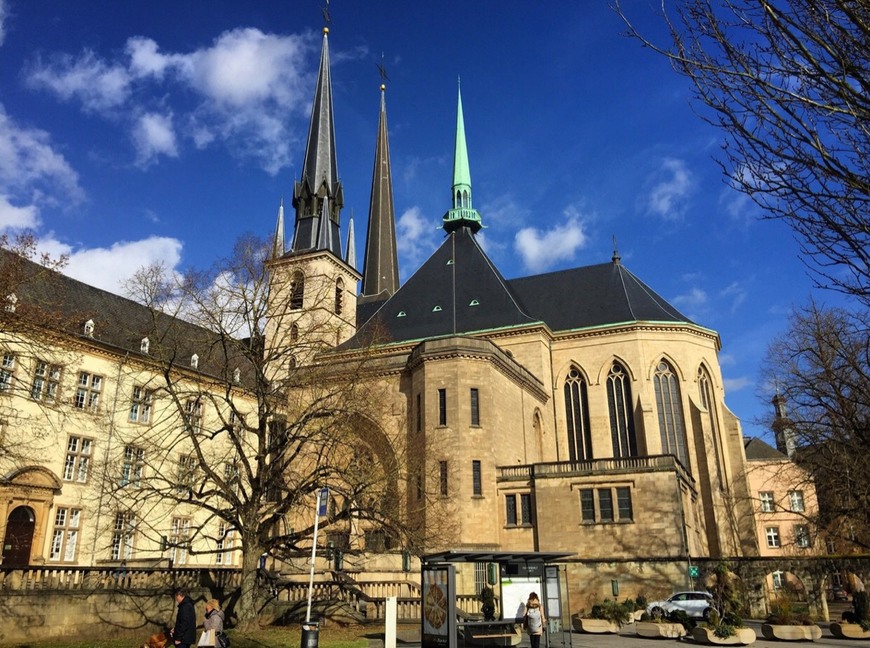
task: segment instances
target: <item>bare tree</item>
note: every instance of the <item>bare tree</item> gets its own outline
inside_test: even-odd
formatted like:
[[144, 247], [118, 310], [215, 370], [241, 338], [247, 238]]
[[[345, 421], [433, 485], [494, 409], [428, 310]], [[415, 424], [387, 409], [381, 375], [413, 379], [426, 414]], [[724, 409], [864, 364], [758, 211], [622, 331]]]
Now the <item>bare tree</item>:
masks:
[[865, 1], [843, 0], [688, 0], [662, 1], [661, 16], [669, 31], [670, 43], [657, 44], [635, 27], [626, 9], [616, 0], [615, 8], [628, 26], [628, 33], [669, 59], [674, 69], [693, 83], [703, 118], [724, 131], [722, 167], [730, 185], [752, 198], [763, 209], [762, 218], [783, 220], [790, 226], [819, 285], [857, 296], [865, 306], [870, 304], [870, 143], [870, 8]]
[[795, 461], [814, 476], [819, 500], [820, 518], [817, 525], [841, 546], [870, 547], [870, 473], [865, 469], [870, 448], [870, 318], [866, 311], [856, 312], [811, 304], [793, 313], [788, 331], [770, 345], [764, 369], [768, 384], [774, 386], [788, 405], [788, 417], [775, 423], [780, 433], [793, 434], [796, 447]]
[[[115, 510], [129, 511], [138, 534], [164, 544], [176, 563], [194, 553], [219, 557], [235, 551], [241, 553], [242, 587], [234, 610], [241, 626], [255, 623], [261, 597], [258, 564], [263, 553], [282, 560], [309, 554], [314, 522], [313, 503], [320, 487], [330, 487], [329, 515], [319, 523], [324, 537], [347, 538], [345, 550], [362, 549], [358, 539], [364, 533], [379, 533], [404, 546], [410, 530], [400, 503], [406, 489], [403, 453], [404, 419], [384, 411], [385, 398], [370, 368], [370, 350], [325, 353], [336, 342], [335, 287], [319, 291], [317, 281], [307, 278], [304, 310], [267, 268], [266, 242], [247, 237], [239, 241], [232, 257], [209, 272], [178, 277], [158, 267], [141, 271], [129, 288], [150, 307], [151, 321], [136, 323], [135, 335], [148, 339], [147, 359], [127, 365], [125, 380], [146, 395], [153, 418], [148, 426], [118, 431], [119, 441], [106, 472], [106, 494]], [[116, 554], [127, 538], [116, 532], [107, 538]]]

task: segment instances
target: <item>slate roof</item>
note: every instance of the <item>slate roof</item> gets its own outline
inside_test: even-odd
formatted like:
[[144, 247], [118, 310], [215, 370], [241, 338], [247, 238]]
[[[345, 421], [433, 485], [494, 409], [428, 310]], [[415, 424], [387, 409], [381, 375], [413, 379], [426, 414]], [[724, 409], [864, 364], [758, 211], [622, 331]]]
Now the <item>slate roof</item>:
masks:
[[[227, 361], [227, 348], [213, 331], [149, 308], [139, 303], [92, 286], [24, 259], [4, 250], [0, 250], [0, 273], [12, 267], [19, 279], [13, 289], [18, 300], [15, 313], [10, 316], [24, 318], [34, 323], [61, 330], [68, 334], [114, 348], [116, 352], [127, 353], [133, 356], [157, 358], [164, 362], [170, 359], [181, 368], [190, 368], [190, 358], [195, 353], [199, 356], [198, 372], [218, 377], [237, 368], [241, 370], [242, 383], [246, 383], [251, 369], [246, 359], [240, 355]], [[84, 337], [83, 326], [87, 320], [94, 320], [93, 336]], [[149, 337], [149, 354], [141, 353], [141, 342], [144, 337]], [[245, 344], [246, 340], [236, 340], [237, 344]]]
[[371, 339], [370, 333], [378, 327], [380, 336], [394, 342], [417, 340], [455, 334], [464, 334], [545, 322], [554, 332], [626, 322], [643, 321], [693, 323], [618, 262], [589, 266], [506, 281], [481, 248], [469, 228], [461, 228], [447, 236], [440, 247], [390, 299], [374, 303], [367, 301], [360, 302], [357, 309], [358, 334], [345, 345], [351, 347], [359, 345], [361, 339]]
[[747, 461], [789, 461], [788, 456], [758, 438], [752, 437], [744, 439], [744, 447]]

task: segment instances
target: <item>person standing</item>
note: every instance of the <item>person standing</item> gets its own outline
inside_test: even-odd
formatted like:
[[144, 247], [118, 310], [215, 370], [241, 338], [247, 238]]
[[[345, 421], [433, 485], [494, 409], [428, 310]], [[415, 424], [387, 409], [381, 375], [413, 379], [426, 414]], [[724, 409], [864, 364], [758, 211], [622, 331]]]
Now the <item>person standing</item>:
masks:
[[171, 635], [175, 646], [179, 648], [189, 648], [196, 643], [196, 616], [193, 602], [189, 595], [187, 590], [181, 588], [176, 590], [175, 597], [177, 604], [177, 612], [175, 625], [171, 632]]
[[225, 614], [221, 609], [219, 602], [215, 599], [209, 599], [205, 605], [205, 617], [203, 625], [205, 632], [211, 631], [214, 639], [214, 646], [221, 646], [220, 636], [224, 629]]
[[544, 630], [544, 626], [546, 619], [539, 599], [537, 593], [531, 592], [527, 601], [524, 621], [524, 625], [529, 635], [531, 648], [540, 648], [540, 640]]

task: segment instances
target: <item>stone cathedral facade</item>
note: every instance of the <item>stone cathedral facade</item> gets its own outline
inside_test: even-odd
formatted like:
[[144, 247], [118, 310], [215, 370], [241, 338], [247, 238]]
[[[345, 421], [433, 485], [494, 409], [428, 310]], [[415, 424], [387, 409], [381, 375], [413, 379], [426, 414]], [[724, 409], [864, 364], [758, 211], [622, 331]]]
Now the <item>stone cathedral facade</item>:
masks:
[[[693, 558], [757, 556], [752, 497], [746, 482], [744, 444], [739, 421], [725, 406], [718, 333], [686, 318], [625, 266], [616, 252], [601, 264], [506, 280], [475, 239], [484, 219], [474, 206], [461, 96], [458, 100], [451, 202], [444, 205], [442, 244], [403, 285], [399, 281], [386, 108], [382, 87], [365, 255], [358, 271], [352, 229], [342, 225], [343, 190], [338, 171], [326, 29], [301, 178], [295, 181], [289, 218], [281, 205], [268, 267], [275, 285], [275, 306], [300, 311], [299, 324], [330, 331], [323, 357], [348, 355], [378, 339], [372, 352], [390, 423], [399, 433], [395, 456], [407, 458], [398, 492], [402, 508], [439, 545], [418, 550], [542, 551], [571, 553], [570, 570], [582, 590], [609, 591], [611, 578], [621, 578], [628, 592], [645, 590], [644, 565], [656, 564], [656, 584], [661, 589], [686, 586], [685, 563]], [[118, 339], [97, 349], [84, 335], [75, 352], [93, 359], [94, 370], [75, 375], [83, 401], [49, 414], [58, 436], [55, 452], [40, 463], [6, 474], [0, 484], [0, 535], [30, 534], [26, 551], [3, 557], [6, 563], [94, 565], [142, 555], [127, 519], [105, 511], [78, 491], [87, 478], [89, 454], [105, 446], [106, 429], [134, 427], [152, 413], [148, 394], [133, 377], [121, 385], [130, 365], [124, 347], [147, 354], [147, 340]], [[27, 360], [5, 344], [0, 382], [0, 407], [10, 406], [6, 389], [16, 381], [29, 386], [23, 398], [38, 401], [61, 375], [59, 369]], [[356, 569], [400, 570], [401, 548], [349, 530], [342, 542], [360, 555]], [[92, 398], [108, 398], [106, 379], [116, 376], [130, 405], [117, 424], [80, 416]], [[81, 308], [121, 301], [105, 292], [67, 280]], [[331, 295], [330, 308], [312, 307], [312, 295]], [[231, 566], [235, 558], [218, 553], [203, 560]], [[122, 460], [135, 477], [136, 449]], [[170, 539], [184, 536], [182, 526], [165, 529]], [[214, 535], [232, 548], [231, 529]], [[97, 544], [95, 524], [102, 524], [105, 541]]]

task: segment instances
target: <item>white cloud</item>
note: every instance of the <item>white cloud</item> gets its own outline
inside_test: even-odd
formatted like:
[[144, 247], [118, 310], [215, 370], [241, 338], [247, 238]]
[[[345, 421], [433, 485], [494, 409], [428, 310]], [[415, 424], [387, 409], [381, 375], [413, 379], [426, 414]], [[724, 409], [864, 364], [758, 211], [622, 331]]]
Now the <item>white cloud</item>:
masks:
[[79, 184], [78, 176], [63, 156], [52, 147], [48, 133], [41, 130], [22, 127], [6, 114], [4, 108], [0, 104], [0, 192], [18, 204], [33, 203], [57, 204], [62, 196], [63, 202], [75, 204], [84, 200], [85, 195]]
[[107, 63], [99, 59], [93, 52], [86, 49], [77, 60], [68, 55], [59, 55], [46, 64], [39, 60], [29, 66], [26, 72], [26, 80], [32, 87], [49, 90], [65, 101], [78, 100], [87, 111], [103, 113], [121, 106], [129, 99], [131, 78], [127, 70], [120, 65]]
[[744, 377], [730, 378], [723, 378], [723, 384], [726, 392], [731, 393], [739, 391], [752, 384], [752, 382], [750, 378], [743, 376]]
[[527, 207], [516, 202], [515, 197], [511, 194], [504, 194], [485, 204], [482, 214], [485, 222], [491, 225], [497, 224], [500, 229], [507, 230], [512, 230], [528, 222], [531, 212]]
[[[234, 154], [255, 159], [273, 175], [290, 163], [291, 147], [301, 141], [301, 134], [288, 130], [288, 116], [304, 114], [310, 101], [310, 55], [316, 41], [309, 35], [274, 35], [251, 28], [239, 28], [219, 35], [210, 46], [187, 52], [163, 52], [154, 40], [140, 36], [128, 39], [125, 53], [117, 61], [101, 60], [92, 52], [84, 51], [76, 58], [60, 54], [46, 64], [38, 60], [29, 66], [27, 75], [30, 85], [52, 92], [62, 99], [79, 101], [85, 110], [99, 113], [130, 129], [140, 160], [153, 161], [156, 154], [178, 155], [181, 143], [177, 138], [170, 142], [166, 128], [158, 140], [143, 134], [143, 125], [137, 116], [165, 113], [167, 105], [172, 105], [176, 123], [185, 125], [181, 132], [199, 149], [217, 142], [225, 143]], [[195, 99], [192, 107], [187, 100], [192, 92]]]
[[40, 241], [39, 247], [56, 258], [63, 254], [68, 255], [68, 262], [62, 271], [67, 275], [96, 287], [121, 295], [125, 295], [124, 284], [142, 267], [161, 262], [167, 269], [175, 269], [181, 261], [182, 242], [173, 238], [153, 236], [143, 240], [117, 242], [106, 248], [76, 249], [50, 238]]
[[733, 282], [719, 293], [721, 297], [731, 300], [731, 313], [735, 312], [740, 305], [744, 302], [747, 296], [747, 291], [737, 281]]
[[175, 133], [172, 122], [172, 116], [153, 113], [141, 115], [134, 130], [134, 139], [137, 150], [137, 158], [140, 165], [146, 166], [155, 160], [160, 154], [172, 157], [178, 156]]
[[672, 158], [665, 158], [662, 162], [660, 169], [656, 172], [651, 180], [653, 184], [647, 198], [647, 212], [667, 220], [679, 220], [687, 208], [688, 200], [694, 189], [695, 183], [691, 173], [684, 161]]
[[515, 236], [514, 247], [522, 259], [525, 268], [533, 272], [539, 272], [549, 269], [559, 262], [573, 258], [577, 250], [585, 246], [588, 239], [579, 213], [575, 207], [567, 207], [562, 214], [567, 218], [565, 222], [543, 231], [533, 227], [527, 227], [519, 230]]
[[677, 296], [672, 299], [672, 303], [679, 308], [698, 308], [705, 305], [708, 300], [708, 295], [703, 289], [695, 287], [688, 292]]
[[39, 223], [38, 214], [38, 209], [33, 205], [18, 207], [11, 204], [7, 195], [0, 194], [0, 232], [7, 230], [19, 230], [32, 229], [36, 228]]
[[419, 208], [415, 206], [405, 211], [399, 218], [396, 224], [397, 244], [397, 250], [403, 259], [400, 265], [403, 275], [409, 274], [416, 270], [419, 266], [436, 248], [439, 240], [438, 231], [438, 223], [423, 216]]
[[721, 353], [719, 356], [719, 361], [720, 367], [735, 366], [737, 361], [733, 354], [725, 353]]

